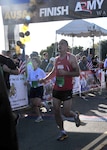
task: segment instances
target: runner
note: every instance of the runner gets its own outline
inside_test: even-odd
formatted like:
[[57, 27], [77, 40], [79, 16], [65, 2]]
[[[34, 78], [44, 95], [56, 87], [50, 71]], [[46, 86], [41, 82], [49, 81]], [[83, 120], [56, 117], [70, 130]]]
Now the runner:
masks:
[[[49, 80], [53, 78], [54, 77], [56, 77], [55, 86], [54, 84], [53, 93], [53, 103], [55, 119], [58, 126], [60, 130], [60, 133], [57, 139], [57, 140], [61, 141], [68, 137], [68, 136], [65, 130], [64, 131], [64, 127], [62, 115], [63, 114], [64, 116], [69, 117], [74, 117], [75, 122], [77, 127], [79, 127], [81, 123], [80, 119], [79, 118], [79, 114], [80, 113], [71, 111], [72, 97], [72, 91], [73, 87], [72, 80], [73, 77], [79, 76], [79, 67], [76, 61], [76, 59], [74, 55], [67, 52], [68, 50], [68, 43], [66, 40], [62, 39], [59, 43], [59, 47], [58, 48], [59, 52], [59, 56], [56, 57], [55, 64], [53, 69], [46, 77], [39, 81], [44, 83]], [[61, 114], [61, 104], [63, 104], [63, 107], [62, 112]]]

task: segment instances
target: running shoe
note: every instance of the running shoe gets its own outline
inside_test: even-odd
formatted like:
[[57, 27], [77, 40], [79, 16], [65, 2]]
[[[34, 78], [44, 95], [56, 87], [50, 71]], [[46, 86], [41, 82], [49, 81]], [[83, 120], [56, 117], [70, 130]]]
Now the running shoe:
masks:
[[57, 138], [58, 141], [62, 141], [67, 138], [68, 138], [68, 136], [66, 132], [60, 132], [59, 136]]
[[48, 112], [50, 108], [50, 107], [47, 101], [43, 102], [42, 102], [44, 106], [47, 110]]
[[74, 118], [74, 119], [76, 126], [77, 127], [78, 127], [82, 124], [81, 123], [79, 116], [79, 112], [76, 112], [76, 114]]
[[38, 117], [35, 121], [35, 122], [39, 122], [43, 121], [43, 118], [42, 117]]

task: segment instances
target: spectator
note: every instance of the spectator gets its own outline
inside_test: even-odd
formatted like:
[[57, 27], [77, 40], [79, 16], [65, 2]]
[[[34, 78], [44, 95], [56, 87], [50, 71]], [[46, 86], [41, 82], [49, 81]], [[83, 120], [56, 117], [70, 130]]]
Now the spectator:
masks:
[[46, 104], [42, 103], [43, 93], [44, 95], [44, 89], [43, 84], [38, 83], [38, 79], [39, 81], [40, 79], [45, 77], [46, 75], [44, 71], [39, 67], [41, 62], [39, 58], [37, 57], [33, 57], [31, 60], [32, 66], [33, 64], [33, 69], [31, 69], [28, 73], [27, 79], [27, 83], [24, 84], [26, 84], [30, 83], [30, 90], [29, 95], [32, 106], [37, 116], [37, 119], [34, 121], [38, 122], [43, 121], [43, 119], [40, 111], [40, 107], [44, 106]]
[[32, 71], [33, 67], [32, 62], [32, 58], [37, 57], [39, 57], [37, 52], [32, 52], [30, 55], [30, 57], [27, 61], [27, 73], [28, 75], [31, 69]]
[[[36, 52], [32, 52], [30, 55], [30, 57], [27, 61], [27, 77], [28, 75], [33, 68], [32, 62], [32, 58], [38, 57], [39, 59], [38, 53]], [[27, 86], [28, 92], [28, 97], [29, 99], [30, 90], [31, 86], [28, 82]]]
[[107, 90], [107, 54], [106, 57], [104, 61], [104, 65], [105, 75], [106, 87]]
[[43, 53], [43, 58], [40, 68], [44, 70], [44, 72], [49, 62], [48, 53], [46, 52]]
[[51, 57], [47, 66], [45, 70], [45, 72], [50, 72], [53, 68], [55, 60], [55, 58], [53, 57]]
[[93, 69], [96, 68], [100, 67], [99, 66], [99, 62], [98, 62], [96, 57], [93, 57], [92, 59]]
[[85, 71], [89, 70], [87, 66], [88, 60], [87, 62], [87, 57], [85, 56], [83, 56], [79, 63], [79, 66], [81, 71]]
[[3, 71], [1, 65], [0, 66], [0, 149], [3, 150], [18, 150], [18, 142], [16, 128], [14, 120], [12, 111], [8, 96], [7, 89], [4, 78], [3, 73]]
[[93, 55], [89, 53], [87, 57], [87, 61], [90, 62], [92, 61]]
[[12, 58], [12, 59], [14, 62], [17, 68], [18, 67], [19, 69], [20, 65], [20, 59], [19, 59], [17, 54], [14, 54]]
[[[6, 57], [2, 55], [0, 55], [0, 63], [3, 69], [4, 80], [5, 80], [6, 85], [8, 93], [9, 96], [10, 86], [10, 82], [9, 77], [11, 74], [16, 75], [20, 74], [19, 73], [19, 71], [16, 66], [12, 59], [8, 57]], [[19, 117], [19, 115], [14, 113], [13, 111], [13, 115], [16, 125], [17, 123], [17, 121]]]

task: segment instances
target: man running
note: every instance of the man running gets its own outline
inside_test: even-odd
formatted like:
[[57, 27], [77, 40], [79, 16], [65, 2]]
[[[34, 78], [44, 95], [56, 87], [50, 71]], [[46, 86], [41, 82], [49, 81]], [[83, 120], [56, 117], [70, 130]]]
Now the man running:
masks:
[[[58, 48], [59, 54], [60, 55], [55, 58], [55, 64], [53, 70], [44, 78], [39, 82], [45, 82], [53, 78], [54, 77], [56, 77], [55, 86], [54, 84], [53, 91], [53, 103], [55, 119], [58, 126], [60, 130], [60, 133], [57, 139], [57, 140], [61, 141], [68, 137], [68, 136], [65, 130], [64, 131], [64, 126], [63, 121], [62, 114], [66, 117], [74, 117], [75, 122], [77, 127], [79, 127], [81, 123], [78, 112], [75, 112], [71, 111], [72, 99], [72, 92], [73, 86], [72, 81], [73, 77], [76, 77], [80, 75], [79, 71], [79, 67], [76, 61], [76, 59], [74, 55], [68, 52], [68, 43], [66, 40], [62, 39], [59, 43]], [[63, 108], [62, 108], [61, 107], [61, 104], [63, 104]], [[62, 111], [61, 113], [61, 109], [63, 110]]]

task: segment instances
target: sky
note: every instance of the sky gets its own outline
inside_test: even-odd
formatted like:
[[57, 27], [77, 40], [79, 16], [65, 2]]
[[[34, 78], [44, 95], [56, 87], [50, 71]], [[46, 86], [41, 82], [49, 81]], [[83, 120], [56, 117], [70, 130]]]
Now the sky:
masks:
[[[72, 43], [72, 39], [71, 37], [64, 36], [57, 34], [57, 41], [56, 38], [56, 30], [60, 29], [62, 27], [72, 21], [73, 20], [70, 20], [66, 21], [59, 21], [49, 22], [39, 23], [31, 24], [29, 25], [29, 29], [31, 34], [31, 38], [30, 42], [27, 43], [26, 46], [27, 44], [26, 50], [27, 52], [31, 50], [32, 51], [36, 51], [40, 52], [42, 49], [46, 49], [47, 47], [48, 46], [49, 46], [56, 41], [59, 42], [62, 38], [67, 40], [69, 44], [70, 48], [71, 46], [72, 48], [72, 44], [74, 45], [73, 46], [83, 46], [85, 48], [92, 47], [92, 39], [90, 37], [86, 38], [80, 37], [82, 38], [77, 38], [75, 37], [73, 42], [74, 43]], [[107, 29], [107, 18], [96, 18], [94, 19], [85, 19], [85, 20], [90, 22], [95, 23], [100, 26], [106, 29]], [[95, 43], [99, 42], [99, 38], [97, 37], [95, 37]], [[101, 37], [101, 39], [107, 39], [107, 35], [106, 37]]]
[[[33, 23], [29, 25], [30, 37], [30, 41], [26, 43], [26, 54], [30, 55], [32, 52], [33, 51], [38, 51], [36, 52], [40, 53], [40, 51], [45, 49], [53, 43], [58, 42], [62, 39], [66, 39], [68, 42], [71, 48], [73, 43], [73, 46], [83, 46], [84, 48], [85, 49], [89, 47], [91, 48], [92, 46], [92, 39], [90, 37], [84, 38], [83, 37], [79, 38], [74, 37], [74, 41], [72, 44], [72, 38], [70, 37], [59, 35], [57, 35], [57, 41], [56, 38], [56, 30], [57, 30], [67, 24], [73, 20], [67, 20], [65, 21], [57, 21], [49, 22], [37, 23]], [[106, 29], [107, 29], [107, 17], [103, 17], [101, 18], [87, 19], [83, 19], [87, 21], [94, 23]], [[4, 32], [4, 28], [2, 18], [1, 12], [0, 14], [0, 34], [1, 32], [0, 40], [1, 42], [0, 47], [0, 51], [4, 50], [5, 48]], [[105, 37], [101, 37], [100, 41], [101, 40], [107, 40], [107, 36]], [[99, 42], [99, 38], [95, 37], [95, 43]]]

